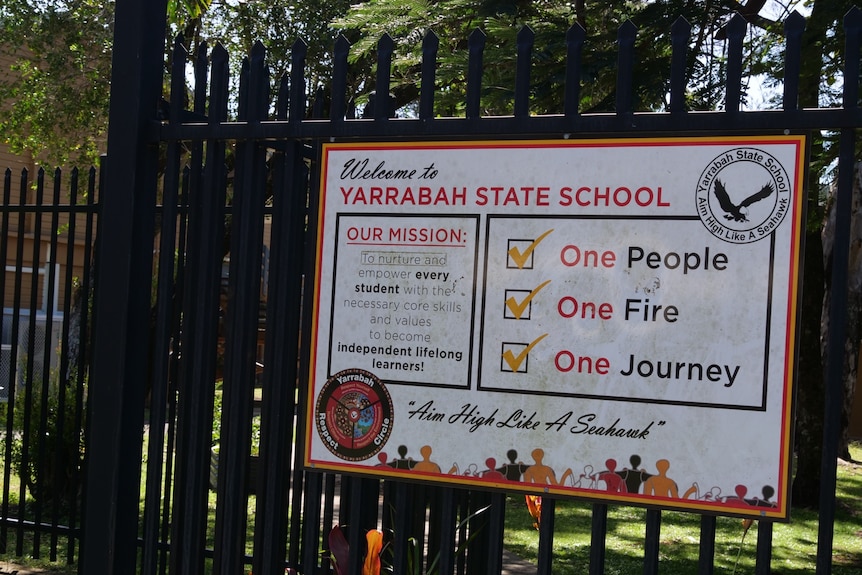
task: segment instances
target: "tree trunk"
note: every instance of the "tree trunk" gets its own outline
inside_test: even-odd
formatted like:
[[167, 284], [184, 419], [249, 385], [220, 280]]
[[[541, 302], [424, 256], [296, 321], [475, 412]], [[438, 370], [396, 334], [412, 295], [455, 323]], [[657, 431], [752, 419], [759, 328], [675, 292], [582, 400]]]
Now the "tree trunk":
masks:
[[[822, 208], [819, 204], [820, 175], [816, 160], [823, 155], [822, 141], [815, 137], [812, 141], [810, 151], [812, 160], [806, 184], [808, 215], [804, 254], [802, 298], [800, 302], [801, 312], [799, 331], [799, 354], [796, 389], [795, 447], [796, 467], [792, 490], [792, 501], [795, 506], [816, 508], [819, 503], [820, 477], [822, 450], [824, 405], [823, 365], [821, 359], [820, 330], [824, 289], [823, 251], [820, 231]], [[803, 107], [818, 107], [821, 76], [823, 62], [823, 47], [832, 18], [831, 9], [822, 1], [814, 2], [802, 39], [802, 56], [798, 106]]]
[[[862, 164], [857, 164], [855, 168], [851, 209], [850, 246], [847, 293], [847, 321], [842, 374], [843, 388], [843, 401], [841, 417], [841, 433], [838, 451], [839, 457], [849, 460], [849, 424], [856, 386], [859, 355], [860, 323], [862, 316], [862, 200], [859, 195], [862, 187]], [[831, 288], [829, 284], [831, 271], [832, 248], [834, 243], [835, 211], [834, 195], [837, 190], [833, 187], [822, 232], [823, 252], [827, 286], [823, 304], [823, 316], [821, 328], [822, 344], [822, 361], [826, 366], [827, 356], [829, 320], [828, 311], [830, 303]]]
[[804, 256], [804, 282], [801, 303], [801, 312], [796, 404], [795, 450], [797, 457], [796, 474], [793, 482], [792, 501], [794, 506], [816, 508], [819, 502], [820, 472], [822, 452], [824, 401], [823, 373], [820, 350], [820, 339], [821, 309], [824, 296], [823, 267], [823, 253], [820, 229], [807, 232]]

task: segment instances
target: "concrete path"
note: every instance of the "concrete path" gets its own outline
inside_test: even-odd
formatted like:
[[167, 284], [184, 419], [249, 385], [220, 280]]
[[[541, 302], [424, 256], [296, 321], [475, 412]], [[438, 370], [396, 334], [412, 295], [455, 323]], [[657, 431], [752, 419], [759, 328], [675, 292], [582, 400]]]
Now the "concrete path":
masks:
[[535, 575], [537, 571], [537, 566], [504, 549], [502, 558], [503, 568], [501, 575]]

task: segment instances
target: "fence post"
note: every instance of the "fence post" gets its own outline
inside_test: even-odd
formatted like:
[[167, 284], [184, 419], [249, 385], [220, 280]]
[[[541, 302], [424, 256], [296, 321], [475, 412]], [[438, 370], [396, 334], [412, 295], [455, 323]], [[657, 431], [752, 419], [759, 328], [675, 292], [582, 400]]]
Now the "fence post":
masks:
[[140, 345], [140, 339], [147, 337], [150, 280], [141, 285], [141, 276], [149, 278], [146, 261], [151, 256], [151, 248], [135, 252], [140, 243], [153, 240], [144, 237], [152, 223], [145, 208], [157, 176], [156, 164], [152, 161], [154, 149], [146, 144], [146, 130], [150, 121], [155, 119], [161, 88], [167, 0], [118, 0], [116, 4], [108, 146], [109, 155], [100, 224], [99, 262], [101, 271], [97, 279], [93, 360], [90, 379], [88, 449], [83, 532], [80, 569], [82, 573], [106, 575], [134, 573], [135, 567], [143, 413], [144, 381], [140, 363], [146, 360], [146, 345]]

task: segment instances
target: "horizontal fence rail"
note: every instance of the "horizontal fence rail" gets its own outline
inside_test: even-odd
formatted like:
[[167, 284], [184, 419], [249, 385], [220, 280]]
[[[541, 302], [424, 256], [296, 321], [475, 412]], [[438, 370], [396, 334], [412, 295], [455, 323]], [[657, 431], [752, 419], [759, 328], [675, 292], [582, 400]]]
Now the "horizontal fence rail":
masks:
[[[641, 111], [633, 108], [634, 28], [630, 21], [619, 30], [619, 59], [615, 111], [600, 113], [578, 110], [578, 96], [582, 67], [581, 58], [585, 32], [577, 23], [567, 32], [568, 50], [565, 68], [565, 96], [557, 114], [530, 115], [529, 108], [529, 73], [519, 72], [511, 116], [483, 116], [478, 113], [482, 81], [484, 35], [477, 31], [470, 39], [466, 117], [439, 117], [434, 115], [436, 35], [430, 31], [423, 46], [422, 87], [418, 117], [396, 117], [387, 98], [373, 98], [360, 119], [353, 108], [348, 111], [346, 99], [348, 41], [342, 36], [336, 43], [328, 118], [314, 112], [323, 108], [323, 92], [307, 95], [302, 70], [305, 64], [305, 43], [294, 43], [292, 78], [283, 77], [280, 90], [286, 111], [281, 117], [262, 116], [252, 121], [236, 118], [229, 120], [211, 118], [205, 109], [172, 111], [166, 120], [152, 122], [147, 135], [152, 142], [183, 140], [263, 140], [402, 137], [454, 137], [528, 134], [532, 137], [551, 136], [747, 130], [828, 130], [859, 126], [862, 116], [857, 101], [847, 101], [839, 108], [800, 109], [798, 103], [801, 39], [805, 26], [805, 19], [795, 11], [785, 22], [784, 85], [781, 109], [743, 111], [741, 101], [742, 48], [746, 22], [738, 13], [730, 22], [738, 32], [729, 36], [725, 105], [723, 110], [687, 110], [684, 100], [686, 88], [686, 53], [690, 41], [691, 27], [682, 16], [673, 26], [673, 53], [667, 109], [659, 111]], [[852, 42], [860, 24], [856, 8], [846, 18], [847, 42]], [[528, 71], [533, 38], [528, 34], [517, 65]], [[212, 66], [226, 66], [227, 55], [218, 45], [211, 54]], [[378, 82], [388, 81], [389, 60], [378, 60]], [[392, 40], [386, 35], [378, 44], [378, 54], [391, 53]], [[264, 58], [264, 47], [259, 43], [251, 57]], [[174, 58], [186, 58], [180, 38]], [[198, 63], [199, 80], [206, 80], [206, 71]], [[204, 45], [197, 55], [204, 57]]]
[[[122, 454], [97, 445], [89, 458], [90, 469], [111, 469], [116, 477], [135, 478], [132, 466], [144, 459], [144, 492], [132, 481], [114, 481], [118, 502], [111, 512], [128, 520], [110, 535], [97, 528], [84, 565], [112, 565], [115, 573], [134, 568], [145, 575], [215, 573], [332, 573], [332, 547], [344, 544], [348, 552], [347, 572], [359, 573], [367, 530], [380, 528], [388, 535], [394, 573], [407, 573], [418, 561], [442, 573], [497, 574], [503, 569], [503, 522], [507, 507], [506, 494], [346, 476], [302, 468], [304, 381], [309, 369], [308, 340], [311, 307], [302, 303], [314, 265], [313, 223], [317, 202], [320, 143], [340, 139], [518, 139], [837, 130], [841, 132], [839, 203], [850, 196], [856, 131], [862, 124], [858, 100], [858, 57], [846, 61], [844, 106], [832, 109], [800, 109], [798, 92], [803, 19], [797, 12], [787, 18], [782, 109], [744, 112], [741, 100], [742, 51], [746, 22], [737, 14], [729, 24], [724, 110], [686, 110], [686, 58], [692, 27], [682, 18], [672, 25], [673, 50], [666, 110], [635, 110], [633, 71], [637, 65], [633, 40], [637, 33], [630, 21], [620, 28], [614, 111], [598, 113], [579, 109], [585, 31], [577, 24], [566, 33], [565, 92], [556, 114], [531, 113], [530, 76], [534, 37], [528, 27], [519, 34], [517, 70], [510, 116], [482, 116], [484, 34], [477, 30], [469, 39], [464, 117], [438, 117], [434, 112], [437, 36], [425, 36], [417, 117], [395, 117], [388, 97], [393, 39], [384, 36], [378, 45], [376, 96], [361, 112], [347, 99], [348, 41], [341, 36], [334, 47], [332, 84], [316, 95], [308, 95], [304, 77], [305, 43], [293, 44], [291, 75], [275, 81], [269, 77], [263, 45], [258, 43], [242, 65], [238, 96], [231, 95], [228, 55], [221, 46], [201, 46], [191, 64], [195, 84], [186, 110], [187, 51], [179, 37], [172, 57], [171, 94], [160, 118], [147, 118], [139, 154], [109, 155], [110, 162], [132, 162], [147, 173], [141, 193], [104, 212], [102, 218], [135, 216], [135, 231], [101, 239], [131, 248], [131, 278], [151, 284], [109, 296], [117, 299], [105, 308], [96, 300], [95, 309], [129, 309], [129, 324], [95, 331], [96, 339], [126, 350], [126, 366], [103, 365], [106, 372], [122, 367], [122, 396], [134, 418], [108, 417], [94, 422], [96, 433], [114, 432], [124, 439]], [[589, 574], [605, 573], [609, 505], [593, 503]], [[539, 524], [539, 574], [552, 574], [556, 501], [545, 496]], [[649, 509], [645, 515], [643, 573], [659, 573], [662, 511]], [[833, 298], [829, 385], [839, 385], [844, 324], [839, 321], [842, 299]], [[700, 574], [714, 573], [716, 517], [704, 514], [700, 520]], [[835, 502], [824, 490], [821, 500], [820, 562], [829, 562]], [[772, 523], [757, 522], [757, 573], [770, 573]], [[824, 443], [825, 491], [834, 486], [837, 432]], [[859, 55], [860, 12], [854, 9], [846, 18], [847, 54]], [[98, 394], [114, 382], [94, 380], [93, 399], [100, 413], [112, 409], [114, 392]], [[847, 253], [836, 246], [832, 285], [845, 285]], [[99, 502], [88, 500], [89, 517], [105, 517]], [[828, 421], [837, 422], [835, 398], [831, 395]], [[344, 542], [331, 538], [334, 524], [343, 527]], [[117, 262], [100, 261], [100, 270]], [[113, 98], [124, 98], [121, 86]]]
[[0, 256], [6, 264], [0, 272], [0, 291], [3, 295], [2, 338], [0, 361], [0, 424], [2, 428], [2, 501], [0, 505], [0, 553], [75, 563], [81, 523], [83, 473], [91, 314], [90, 303], [94, 270], [92, 251], [96, 235], [98, 207], [97, 170], [81, 173], [73, 169], [68, 175], [56, 170], [50, 178], [41, 168], [32, 182], [26, 170], [14, 175], [7, 169], [2, 191]]

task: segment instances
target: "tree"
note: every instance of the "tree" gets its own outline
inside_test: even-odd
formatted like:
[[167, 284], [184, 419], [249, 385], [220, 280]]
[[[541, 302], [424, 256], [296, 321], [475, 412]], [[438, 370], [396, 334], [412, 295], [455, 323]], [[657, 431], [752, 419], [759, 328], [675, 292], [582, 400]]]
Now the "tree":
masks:
[[12, 150], [17, 153], [29, 151], [58, 165], [65, 164], [69, 159], [94, 162], [98, 155], [99, 143], [106, 133], [109, 89], [110, 55], [113, 14], [113, 4], [85, 0], [36, 2], [29, 0], [3, 0], [0, 4], [0, 50], [16, 60], [10, 74], [6, 74], [0, 86], [0, 97], [3, 101], [0, 128]]
[[[95, 164], [105, 140], [110, 92], [111, 49], [113, 36], [114, 2], [93, 0], [0, 0], [0, 53], [15, 61], [9, 73], [0, 76], [0, 130], [14, 153], [28, 152], [55, 165], [74, 163]], [[169, 7], [174, 28], [199, 19], [211, 0], [170, 0]]]
[[351, 0], [333, 0], [326, 2], [305, 1], [291, 2], [279, 0], [265, 2], [232, 0], [213, 4], [201, 25], [198, 40], [205, 38], [211, 44], [219, 41], [231, 55], [235, 70], [242, 57], [249, 54], [255, 41], [263, 41], [267, 49], [267, 64], [274, 82], [278, 82], [282, 76], [290, 72], [292, 46], [298, 39], [307, 43], [307, 63], [305, 69], [307, 94], [313, 94], [317, 87], [327, 83], [331, 70], [331, 52], [336, 35], [330, 26], [330, 21], [347, 12]]
[[[422, 36], [432, 29], [440, 36], [438, 74], [437, 113], [457, 114], [465, 103], [466, 38], [477, 26], [489, 34], [485, 51], [482, 104], [484, 114], [509, 114], [513, 93], [517, 30], [526, 24], [535, 27], [537, 54], [533, 57], [531, 106], [535, 113], [558, 113], [562, 95], [560, 72], [563, 68], [565, 30], [575, 21], [587, 31], [580, 108], [581, 112], [610, 111], [614, 105], [616, 29], [627, 18], [640, 29], [636, 46], [639, 75], [632, 80], [639, 90], [635, 107], [642, 110], [662, 109], [668, 86], [670, 40], [666, 34], [677, 15], [685, 15], [692, 24], [693, 46], [688, 54], [688, 109], [715, 109], [722, 101], [727, 36], [724, 24], [733, 12], [740, 12], [749, 22], [745, 76], [760, 75], [768, 88], [778, 88], [783, 80], [783, 20], [799, 2], [787, 2], [779, 19], [764, 16], [765, 0], [707, 2], [692, 0], [672, 0], [665, 2], [577, 2], [569, 4], [539, 0], [442, 0], [437, 2], [382, 0], [370, 0], [352, 7], [347, 16], [335, 22], [354, 43], [351, 61], [359, 71], [357, 78], [371, 77], [377, 40], [387, 31], [396, 40], [392, 91], [398, 107], [408, 106], [417, 99]], [[809, 217], [806, 240], [797, 394], [796, 450], [799, 459], [793, 489], [794, 504], [813, 507], [818, 504], [823, 435], [824, 391], [821, 323], [823, 302], [829, 286], [824, 266], [821, 232], [824, 221], [823, 181], [829, 179], [837, 152], [836, 133], [815, 133], [807, 188]], [[803, 60], [799, 91], [799, 107], [839, 106], [843, 42], [842, 19], [853, 3], [846, 1], [809, 0], [804, 6], [811, 10], [803, 38]], [[351, 87], [357, 101], [366, 100], [373, 87], [357, 81]], [[850, 341], [847, 348], [855, 350], [858, 342]], [[846, 392], [852, 395], [852, 385], [846, 385]]]
[[[793, 486], [793, 504], [808, 507], [817, 507], [819, 502], [825, 386], [823, 377], [824, 355], [821, 351], [821, 322], [827, 279], [821, 230], [825, 216], [821, 180], [828, 171], [836, 155], [836, 134], [816, 134], [811, 150], [812, 158], [808, 183], [808, 199], [809, 221], [804, 258], [805, 274], [803, 293], [797, 404], [796, 438], [797, 470]], [[836, 79], [840, 77], [844, 36], [842, 28], [843, 15], [851, 8], [851, 1], [826, 2], [821, 0], [812, 3], [802, 44], [803, 58], [800, 86], [800, 107], [838, 104], [840, 94], [836, 88]]]
[[[107, 129], [114, 8], [114, 0], [0, 0], [0, 52], [15, 61], [10, 74], [0, 75], [0, 132], [15, 153], [29, 152], [55, 165], [96, 163], [104, 144]], [[290, 45], [301, 37], [309, 43], [309, 82], [312, 87], [325, 81], [334, 34], [329, 29], [329, 20], [347, 9], [348, 0], [329, 2], [247, 1], [225, 0], [211, 4], [211, 0], [169, 0], [166, 50], [172, 50], [175, 35], [183, 34], [191, 52], [202, 42], [221, 42], [236, 58], [237, 65], [255, 41], [262, 38], [268, 42], [270, 67], [277, 76], [289, 71]]]
[[[694, 47], [688, 52], [688, 74], [694, 81], [687, 95], [691, 109], [712, 109], [720, 102], [722, 83], [716, 68], [724, 64], [718, 47], [723, 23], [738, 4], [734, 2], [702, 2], [678, 0], [663, 2], [625, 1], [560, 3], [547, 0], [458, 0], [397, 2], [392, 0], [370, 0], [353, 6], [346, 16], [334, 22], [353, 44], [350, 59], [353, 66], [352, 96], [361, 104], [373, 89], [363, 79], [372, 76], [377, 41], [387, 32], [395, 41], [392, 92], [399, 108], [417, 100], [422, 40], [430, 30], [440, 37], [437, 76], [438, 86], [446, 86], [435, 94], [438, 114], [456, 115], [464, 110], [467, 39], [477, 27], [488, 35], [484, 53], [482, 108], [485, 114], [511, 114], [518, 31], [528, 25], [536, 35], [531, 74], [531, 111], [540, 114], [561, 112], [564, 86], [562, 74], [566, 53], [566, 31], [575, 23], [585, 31], [580, 109], [583, 113], [613, 111], [616, 85], [617, 29], [628, 19], [639, 29], [635, 50], [639, 64], [634, 71], [635, 107], [639, 110], [660, 110], [666, 105], [671, 55], [670, 25], [682, 14], [693, 24]], [[755, 13], [750, 16], [765, 25], [775, 24]], [[753, 57], [748, 63], [752, 67], [759, 61]]]

